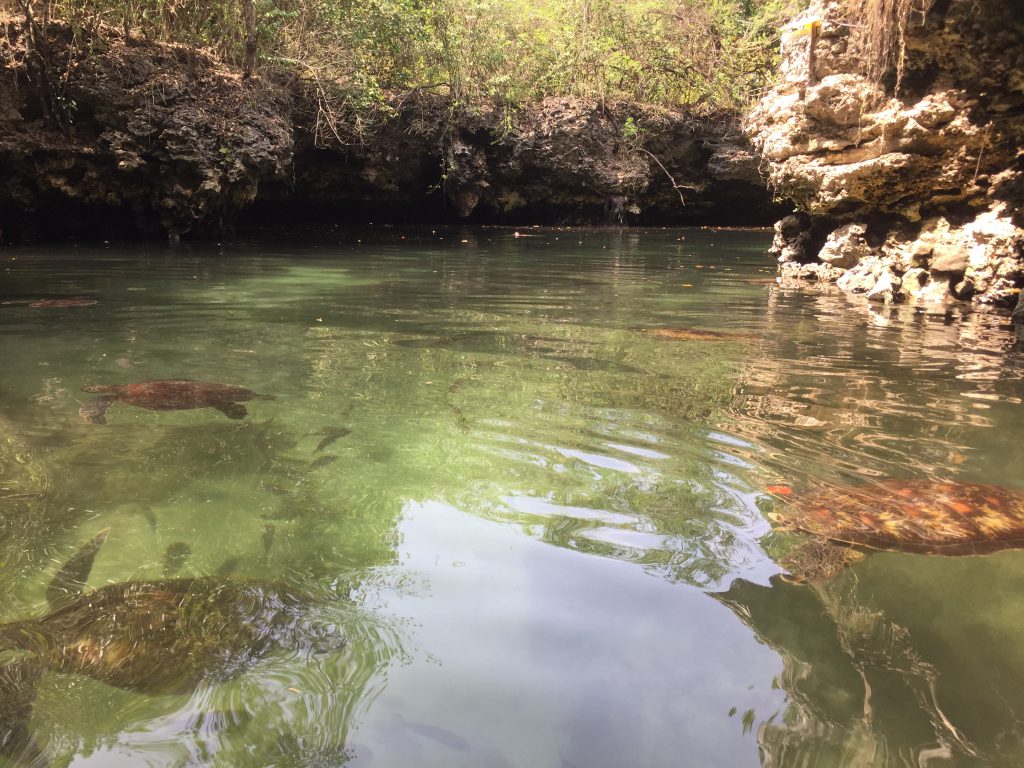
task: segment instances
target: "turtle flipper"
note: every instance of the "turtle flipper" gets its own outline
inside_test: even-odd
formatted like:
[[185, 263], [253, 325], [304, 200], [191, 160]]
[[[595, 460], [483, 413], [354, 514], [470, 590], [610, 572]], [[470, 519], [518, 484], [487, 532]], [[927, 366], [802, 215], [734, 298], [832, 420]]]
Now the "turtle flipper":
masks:
[[830, 578], [843, 568], [862, 559], [864, 555], [855, 549], [822, 539], [812, 539], [800, 545], [788, 553], [780, 560], [780, 564], [788, 572], [782, 575], [783, 580], [793, 584], [820, 583]]
[[156, 532], [157, 528], [157, 519], [155, 514], [151, 508], [145, 505], [142, 505], [139, 511], [143, 516], [149, 525], [151, 532]]
[[106, 424], [105, 412], [119, 398], [115, 395], [105, 395], [88, 401], [81, 406], [79, 410], [79, 414], [85, 421], [95, 424]]
[[30, 733], [29, 726], [36, 697], [36, 689], [44, 668], [36, 659], [28, 658], [0, 664], [0, 755], [10, 758], [14, 765], [40, 768], [50, 765]]
[[109, 529], [104, 529], [78, 551], [57, 573], [51, 581], [47, 588], [46, 596], [51, 609], [56, 609], [80, 596], [83, 592], [94, 562], [96, 555], [108, 536]]
[[218, 410], [225, 414], [229, 418], [238, 420], [243, 419], [247, 416], [247, 410], [244, 404], [236, 403], [228, 403], [226, 404], [213, 406]]

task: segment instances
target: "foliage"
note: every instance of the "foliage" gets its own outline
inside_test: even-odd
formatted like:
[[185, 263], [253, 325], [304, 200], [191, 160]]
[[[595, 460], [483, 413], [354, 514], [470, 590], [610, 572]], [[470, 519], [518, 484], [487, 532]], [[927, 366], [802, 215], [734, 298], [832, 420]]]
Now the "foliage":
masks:
[[779, 28], [805, 0], [425, 0], [54, 0], [54, 12], [85, 30], [104, 22], [122, 28], [126, 35], [206, 47], [233, 65], [246, 63], [246, 40], [257, 48], [257, 71], [285, 67], [313, 83], [331, 121], [345, 113], [369, 120], [397, 93], [426, 88], [448, 93], [458, 108], [488, 103], [514, 108], [551, 95], [611, 100], [632, 100], [667, 106], [740, 107], [770, 80], [776, 68]]

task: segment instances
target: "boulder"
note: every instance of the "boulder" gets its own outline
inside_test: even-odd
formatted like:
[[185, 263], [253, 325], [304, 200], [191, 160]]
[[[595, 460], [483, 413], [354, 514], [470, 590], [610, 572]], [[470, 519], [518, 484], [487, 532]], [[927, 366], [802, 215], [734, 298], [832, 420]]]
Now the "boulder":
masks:
[[817, 257], [823, 262], [837, 268], [849, 269], [862, 260], [873, 255], [877, 252], [868, 245], [865, 238], [866, 226], [862, 224], [847, 224], [830, 233]]

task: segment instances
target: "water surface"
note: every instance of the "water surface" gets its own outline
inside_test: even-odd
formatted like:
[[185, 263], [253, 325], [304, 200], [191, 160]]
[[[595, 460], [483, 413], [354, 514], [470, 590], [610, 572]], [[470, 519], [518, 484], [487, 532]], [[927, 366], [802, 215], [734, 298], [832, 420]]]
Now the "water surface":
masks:
[[[29, 732], [54, 765], [369, 766], [1009, 766], [1024, 763], [1023, 551], [957, 559], [877, 552], [818, 589], [781, 583], [776, 561], [794, 537], [771, 531], [767, 486], [790, 485], [795, 491], [892, 479], [986, 482], [1024, 489], [1024, 385], [1005, 317], [964, 311], [871, 307], [857, 298], [775, 285], [765, 232], [522, 230], [383, 230], [296, 243], [4, 250], [0, 303], [0, 621], [45, 614], [47, 584], [63, 562], [100, 529], [111, 528], [89, 584], [207, 576], [286, 585], [315, 596], [317, 616], [347, 641], [327, 648], [285, 645], [232, 675], [173, 694], [146, 694], [51, 670], [39, 680]], [[82, 385], [185, 378], [239, 384], [276, 399], [249, 401], [247, 419], [234, 421], [211, 409], [158, 412], [114, 404], [103, 427], [81, 420]], [[90, 306], [30, 306], [34, 300], [92, 298]], [[691, 329], [722, 334], [672, 339], [654, 329]], [[0, 651], [0, 662], [22, 658], [22, 651]]]

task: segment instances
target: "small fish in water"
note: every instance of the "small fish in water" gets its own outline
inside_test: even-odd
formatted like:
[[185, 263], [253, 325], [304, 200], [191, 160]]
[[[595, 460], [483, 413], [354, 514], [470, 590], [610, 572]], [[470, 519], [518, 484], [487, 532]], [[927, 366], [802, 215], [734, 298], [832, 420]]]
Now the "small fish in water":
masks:
[[264, 513], [260, 516], [266, 520], [272, 520], [287, 521], [297, 519], [303, 515], [303, 511], [298, 504], [290, 503], [276, 510]]
[[99, 303], [94, 299], [79, 297], [69, 297], [71, 298], [53, 299], [43, 299], [34, 301], [29, 304], [29, 307], [36, 308], [63, 308], [91, 306]]
[[0, 498], [11, 500], [29, 500], [42, 498], [44, 494], [37, 492], [23, 492], [7, 487], [0, 487]]
[[319, 457], [310, 463], [310, 468], [315, 470], [326, 466], [333, 463], [339, 458], [335, 455], [326, 454]]
[[314, 452], [320, 452], [341, 438], [346, 436], [351, 433], [351, 429], [345, 427], [329, 426], [324, 428], [318, 433], [324, 436], [315, 448]]
[[458, 393], [465, 384], [467, 380], [464, 378], [458, 378], [452, 383], [448, 389], [448, 393], [453, 394]]
[[262, 541], [265, 553], [265, 556], [269, 556], [269, 554], [276, 537], [276, 526], [269, 522], [265, 527], [262, 537]]
[[471, 431], [470, 423], [465, 417], [460, 408], [456, 406], [448, 406], [455, 420], [458, 428], [460, 432], [467, 433]]
[[290, 487], [280, 483], [272, 483], [264, 482], [260, 484], [260, 488], [270, 494], [277, 496], [289, 496], [293, 494], [295, 490], [295, 487]]
[[407, 720], [401, 714], [395, 713], [394, 718], [394, 728], [399, 731], [404, 731], [416, 734], [450, 749], [458, 751], [467, 751], [471, 748], [469, 742], [457, 733], [431, 724]]
[[165, 578], [173, 576], [177, 574], [185, 564], [191, 556], [191, 549], [185, 542], [176, 542], [169, 545], [166, 550], [163, 559], [163, 574]]

